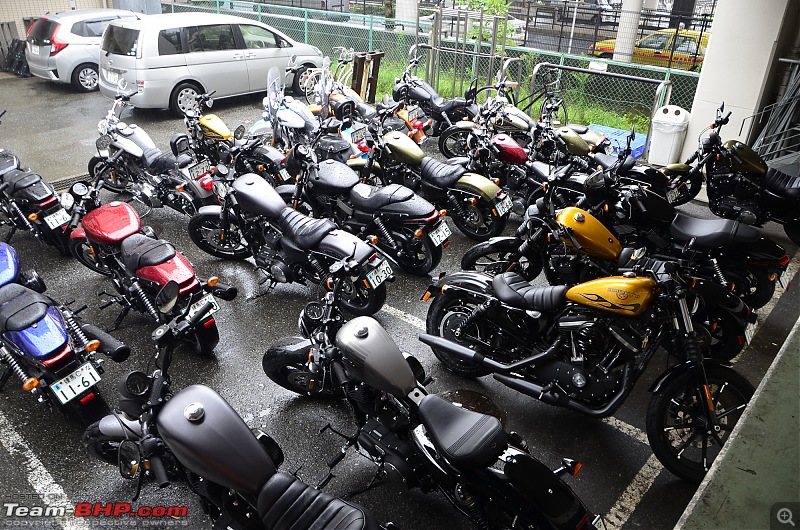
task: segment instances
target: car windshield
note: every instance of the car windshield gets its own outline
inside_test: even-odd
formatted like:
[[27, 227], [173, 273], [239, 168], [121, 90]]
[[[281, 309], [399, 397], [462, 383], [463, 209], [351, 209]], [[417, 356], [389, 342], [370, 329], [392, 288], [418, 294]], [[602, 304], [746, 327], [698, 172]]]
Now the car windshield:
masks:
[[265, 110], [269, 116], [270, 119], [274, 119], [277, 115], [277, 112], [282, 102], [282, 88], [280, 78], [280, 72], [276, 66], [269, 69], [267, 76], [267, 95], [265, 99]]
[[104, 34], [101, 48], [103, 52], [110, 54], [135, 56], [137, 52], [137, 46], [139, 30], [126, 28], [113, 25], [108, 26]]

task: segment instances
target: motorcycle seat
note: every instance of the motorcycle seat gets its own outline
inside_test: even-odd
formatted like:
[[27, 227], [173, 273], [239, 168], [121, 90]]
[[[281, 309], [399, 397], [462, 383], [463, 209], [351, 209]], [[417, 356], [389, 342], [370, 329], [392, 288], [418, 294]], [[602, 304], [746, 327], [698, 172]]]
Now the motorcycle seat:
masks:
[[370, 512], [357, 504], [348, 502], [330, 495], [304, 483], [292, 475], [275, 472], [260, 490], [257, 501], [257, 511], [266, 530], [295, 530], [318, 529], [355, 530], [378, 530], [380, 527]]
[[547, 311], [553, 311], [565, 306], [567, 286], [534, 287], [518, 273], [506, 272], [493, 278], [492, 287], [498, 299], [511, 306], [530, 310]]
[[614, 155], [610, 155], [602, 153], [598, 153], [594, 155], [593, 159], [596, 164], [600, 165], [603, 169], [607, 170], [619, 162], [619, 158]]
[[546, 182], [550, 174], [550, 165], [546, 163], [539, 161], [535, 161], [530, 164], [530, 168], [538, 180], [542, 182]]
[[577, 124], [566, 124], [566, 126], [577, 134], [584, 134], [588, 132], [589, 130], [588, 126]]
[[306, 250], [316, 247], [325, 236], [336, 228], [333, 222], [328, 219], [316, 219], [305, 215], [288, 207], [281, 211], [279, 219], [279, 227], [282, 233], [294, 242], [301, 249]]
[[366, 121], [371, 121], [377, 114], [377, 109], [376, 107], [363, 102], [356, 102], [356, 109], [359, 115]]
[[456, 166], [441, 162], [431, 157], [425, 156], [421, 164], [421, 173], [423, 179], [440, 188], [447, 188], [453, 185], [461, 176], [468, 171], [462, 166]]
[[352, 188], [350, 195], [350, 202], [358, 209], [369, 211], [373, 211], [381, 208], [389, 204], [407, 201], [414, 196], [414, 192], [407, 187], [397, 184], [391, 184], [381, 187], [372, 186], [360, 183]]
[[50, 298], [18, 284], [11, 283], [0, 288], [0, 333], [11, 331], [18, 331], [28, 328], [43, 318], [52, 304]]
[[12, 195], [22, 190], [33, 186], [42, 181], [41, 176], [33, 172], [20, 169], [10, 171], [2, 176], [3, 182], [9, 184], [8, 192]]
[[176, 158], [172, 153], [165, 153], [157, 148], [149, 148], [144, 151], [143, 156], [146, 168], [151, 173], [156, 174], [165, 173], [171, 169], [188, 167], [194, 161], [190, 155], [183, 153]]
[[766, 188], [777, 195], [792, 200], [800, 200], [800, 176], [793, 176], [772, 168], [769, 168], [764, 178], [764, 183]]
[[428, 432], [434, 446], [449, 462], [463, 469], [473, 469], [491, 465], [507, 447], [507, 435], [497, 418], [469, 410], [455, 405], [436, 395], [431, 394], [424, 397], [419, 405], [419, 415]]
[[144, 267], [158, 265], [172, 259], [176, 253], [174, 246], [167, 241], [154, 239], [141, 234], [133, 234], [123, 240], [120, 247], [121, 251], [121, 256], [125, 267], [128, 271], [135, 272]]
[[700, 219], [678, 213], [670, 226], [670, 234], [672, 238], [680, 242], [687, 242], [695, 237], [694, 249], [711, 249], [729, 245], [750, 243], [758, 240], [762, 237], [759, 229], [734, 220], [722, 219]]
[[432, 98], [430, 102], [433, 110], [440, 113], [447, 112], [454, 108], [466, 106], [466, 99], [461, 97], [450, 99], [439, 97], [437, 98]]

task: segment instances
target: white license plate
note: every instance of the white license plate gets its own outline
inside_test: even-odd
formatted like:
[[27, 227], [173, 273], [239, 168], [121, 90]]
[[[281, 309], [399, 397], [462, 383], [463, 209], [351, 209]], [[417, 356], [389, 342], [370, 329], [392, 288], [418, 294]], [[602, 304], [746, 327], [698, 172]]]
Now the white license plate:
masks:
[[677, 188], [673, 189], [672, 189], [667, 192], [666, 197], [667, 201], [671, 203], [673, 202], [680, 196], [681, 190]]
[[39, 55], [40, 53], [40, 47], [37, 45], [30, 45], [31, 53], [35, 55]]
[[369, 283], [372, 288], [376, 288], [384, 282], [393, 272], [388, 261], [384, 259], [377, 268], [367, 273], [366, 276]]
[[745, 328], [744, 332], [746, 341], [748, 344], [751, 343], [753, 337], [755, 333], [756, 327], [756, 323], [748, 323]]
[[104, 70], [105, 76], [107, 81], [112, 84], [116, 84], [118, 81], [118, 73], [105, 69]]
[[496, 203], [496, 209], [498, 213], [501, 217], [512, 210], [512, 201], [509, 195], [506, 195], [505, 197]]
[[355, 144], [365, 139], [366, 137], [366, 128], [362, 128], [356, 129], [351, 132], [351, 143]]
[[85, 391], [100, 381], [100, 376], [91, 363], [86, 363], [64, 378], [52, 384], [50, 387], [53, 393], [59, 400], [63, 404], [65, 404]]
[[781, 274], [778, 279], [778, 281], [780, 285], [784, 290], [788, 289], [789, 284]]
[[441, 246], [452, 234], [452, 233], [446, 221], [442, 221], [439, 227], [433, 230], [429, 233], [429, 237], [436, 246]]
[[412, 121], [418, 119], [422, 113], [421, 109], [418, 107], [413, 107], [415, 108], [410, 109], [408, 113], [408, 121]]
[[56, 212], [44, 218], [45, 222], [50, 229], [55, 229], [67, 223], [71, 220], [71, 216], [67, 213], [65, 209], [61, 208]]
[[206, 302], [211, 302], [212, 306], [205, 316], [210, 316], [217, 312], [220, 308], [218, 304], [213, 295], [209, 293], [196, 302], [192, 304], [189, 308], [187, 315], [187, 319], [195, 315], [202, 307]]
[[188, 170], [190, 176], [192, 180], [196, 180], [210, 172], [210, 162], [206, 159], [204, 159], [199, 162], [189, 167]]

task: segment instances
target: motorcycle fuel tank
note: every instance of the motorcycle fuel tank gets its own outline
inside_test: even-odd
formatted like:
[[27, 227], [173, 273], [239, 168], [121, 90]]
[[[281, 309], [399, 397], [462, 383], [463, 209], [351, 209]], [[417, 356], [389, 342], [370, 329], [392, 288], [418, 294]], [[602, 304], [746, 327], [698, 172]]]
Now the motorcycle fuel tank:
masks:
[[646, 310], [654, 296], [656, 283], [653, 279], [644, 277], [627, 278], [622, 276], [613, 276], [594, 280], [577, 285], [569, 289], [566, 294], [568, 300], [596, 309], [627, 316], [638, 316]]
[[[556, 217], [557, 222], [571, 230], [571, 235], [581, 246], [580, 252], [605, 259], [617, 259], [622, 249], [621, 245], [615, 236], [598, 220], [588, 212], [576, 207], [568, 207], [559, 211]], [[569, 238], [561, 238], [567, 246], [573, 247], [572, 243]]]
[[398, 131], [393, 131], [388, 133], [384, 136], [384, 140], [389, 148], [391, 158], [403, 163], [415, 165], [420, 165], [425, 155], [421, 148], [410, 138], [405, 134]]
[[19, 272], [19, 262], [17, 254], [13, 247], [3, 242], [0, 242], [0, 286], [6, 285], [14, 280], [17, 276]]
[[276, 471], [274, 464], [262, 446], [241, 418], [223, 398], [213, 390], [203, 385], [193, 385], [179, 392], [168, 401], [159, 414], [157, 421], [158, 432], [175, 457], [187, 468], [205, 479], [248, 496], [255, 496], [261, 487]]
[[198, 283], [194, 270], [191, 264], [180, 252], [176, 252], [172, 259], [157, 265], [143, 267], [136, 271], [136, 275], [147, 280], [152, 281], [162, 286], [167, 284], [171, 280], [176, 282], [179, 286], [179, 294], [184, 294], [192, 290]]
[[590, 147], [588, 143], [572, 129], [568, 127], [561, 127], [556, 131], [559, 136], [566, 144], [566, 149], [567, 153], [574, 155], [584, 156], [588, 155], [590, 151]]
[[370, 316], [360, 316], [346, 323], [337, 333], [335, 343], [344, 353], [348, 372], [354, 377], [373, 387], [398, 397], [405, 397], [416, 388], [416, 379], [401, 351], [382, 326]]
[[237, 178], [232, 185], [236, 192], [236, 198], [243, 209], [251, 213], [262, 214], [272, 218], [277, 218], [282, 210], [288, 207], [280, 196], [264, 179], [257, 175], [250, 173]]
[[141, 228], [141, 222], [138, 214], [135, 209], [125, 202], [113, 201], [94, 210], [85, 215], [81, 224], [88, 239], [102, 244], [113, 245], [118, 245], [126, 238], [138, 232]]
[[491, 142], [499, 149], [499, 159], [503, 162], [514, 164], [524, 164], [527, 160], [527, 153], [513, 138], [506, 134], [499, 134], [492, 137]]
[[65, 326], [57, 309], [51, 306], [47, 310], [44, 316], [32, 325], [19, 331], [6, 331], [2, 337], [12, 343], [27, 356], [40, 361], [46, 359], [63, 348], [67, 342], [68, 337]]
[[211, 140], [221, 140], [228, 141], [233, 138], [233, 134], [221, 118], [214, 114], [209, 114], [201, 117], [199, 121], [201, 128], [204, 137]]
[[754, 150], [744, 143], [734, 140], [729, 140], [724, 143], [724, 147], [729, 150], [734, 150], [741, 162], [734, 159], [730, 159], [730, 165], [736, 171], [747, 173], [751, 173], [759, 175], [763, 175], [767, 172], [768, 166]]

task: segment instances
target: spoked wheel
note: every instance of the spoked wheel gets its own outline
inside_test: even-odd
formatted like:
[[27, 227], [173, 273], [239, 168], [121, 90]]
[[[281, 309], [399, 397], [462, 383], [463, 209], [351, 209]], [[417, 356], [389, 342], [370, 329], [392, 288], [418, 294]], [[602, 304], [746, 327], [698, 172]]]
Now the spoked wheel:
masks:
[[96, 183], [98, 180], [102, 179], [104, 183], [104, 188], [116, 193], [120, 193], [125, 192], [127, 188], [133, 181], [133, 177], [123, 163], [119, 163], [115, 165], [110, 165], [103, 158], [95, 157], [91, 159], [88, 168], [88, 172], [91, 178], [92, 182]]
[[[707, 389], [697, 386], [694, 374], [686, 372], [665, 385], [652, 396], [647, 413], [646, 429], [649, 442], [657, 458], [670, 472], [688, 481], [700, 482], [719, 453], [754, 393], [753, 385], [730, 367], [707, 364], [704, 368], [708, 385]], [[709, 410], [709, 404], [713, 404], [713, 410]]]
[[220, 219], [218, 214], [197, 214], [190, 219], [188, 226], [189, 235], [193, 242], [203, 251], [213, 256], [224, 259], [244, 259], [250, 256], [250, 251], [238, 225], [231, 222], [227, 230], [223, 231], [220, 225]]
[[493, 276], [507, 272], [512, 271], [523, 276], [526, 280], [531, 281], [541, 273], [543, 265], [541, 256], [537, 255], [529, 257], [525, 256], [517, 257], [519, 242], [514, 238], [497, 242], [491, 241], [477, 244], [467, 250], [462, 259], [461, 266], [463, 270], [475, 270]]
[[439, 149], [442, 155], [448, 158], [452, 158], [462, 156], [466, 156], [468, 148], [467, 143], [471, 130], [463, 129], [453, 126], [447, 129], [440, 135], [438, 143]]
[[298, 85], [300, 89], [300, 92], [307, 104], [311, 104], [315, 103], [315, 90], [316, 86], [320, 81], [322, 73], [320, 69], [315, 69], [312, 71], [303, 71]]
[[467, 203], [462, 203], [463, 215], [453, 214], [452, 219], [457, 228], [465, 235], [473, 240], [484, 241], [501, 234], [506, 225], [508, 214], [502, 217], [495, 214], [493, 204], [484, 198], [480, 198], [474, 205]]
[[[429, 334], [436, 335], [468, 347], [474, 347], [474, 344], [466, 339], [473, 338], [479, 341], [489, 340], [489, 332], [478, 322], [464, 328], [458, 337], [454, 332], [458, 326], [475, 310], [476, 304], [449, 294], [445, 294], [437, 297], [429, 309], [426, 321], [426, 329]], [[476, 364], [456, 357], [447, 352], [432, 348], [436, 357], [449, 370], [461, 376], [468, 377], [479, 377], [491, 373], [488, 369]]]
[[70, 239], [69, 244], [69, 251], [79, 262], [93, 271], [105, 276], [112, 276], [112, 271], [98, 258], [89, 241], [84, 237], [79, 239]]

